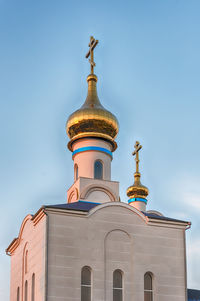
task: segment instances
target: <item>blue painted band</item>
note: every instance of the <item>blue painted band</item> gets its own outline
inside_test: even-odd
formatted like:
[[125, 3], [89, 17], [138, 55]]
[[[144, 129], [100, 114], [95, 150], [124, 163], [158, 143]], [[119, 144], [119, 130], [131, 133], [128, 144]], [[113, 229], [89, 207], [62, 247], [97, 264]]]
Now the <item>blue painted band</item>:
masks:
[[89, 147], [84, 147], [77, 149], [72, 153], [72, 157], [78, 153], [86, 151], [98, 151], [106, 153], [112, 157], [112, 152], [104, 148], [100, 147], [92, 146], [87, 146]]
[[143, 198], [132, 198], [128, 200], [128, 204], [129, 203], [137, 201], [140, 201], [145, 203], [146, 204], [147, 204], [147, 200]]

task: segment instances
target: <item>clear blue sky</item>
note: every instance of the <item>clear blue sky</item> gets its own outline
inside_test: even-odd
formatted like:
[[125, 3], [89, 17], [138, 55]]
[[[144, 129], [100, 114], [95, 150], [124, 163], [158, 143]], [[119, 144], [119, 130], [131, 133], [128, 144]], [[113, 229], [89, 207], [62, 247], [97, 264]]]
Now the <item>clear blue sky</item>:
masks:
[[143, 146], [141, 157], [142, 183], [150, 189], [148, 209], [155, 209], [168, 216], [192, 221], [192, 229], [187, 232], [188, 287], [200, 289], [200, 238], [199, 234], [200, 224], [200, 123], [199, 118], [200, 100], [200, 0], [157, 0], [107, 1], [27, 0], [22, 1], [0, 0], [0, 137], [1, 141], [0, 158], [0, 208], [1, 212], [0, 227], [0, 300], [9, 301], [9, 280], [10, 258], [3, 252], [13, 238], [17, 236], [23, 218], [29, 213], [33, 213], [43, 204], [62, 203], [66, 201], [66, 192], [73, 180], [73, 164], [70, 153], [66, 147], [68, 140], [65, 133], [65, 123], [70, 113], [79, 108], [85, 99], [87, 89], [86, 78], [89, 72], [89, 64], [85, 58], [90, 35], [94, 35], [100, 41], [95, 53], [96, 67], [95, 71], [98, 76], [98, 94], [103, 105], [117, 116], [120, 124], [120, 132], [117, 139], [118, 148], [114, 155], [112, 166], [112, 179], [120, 181], [121, 200], [126, 202], [126, 188], [133, 182], [134, 162], [131, 154], [135, 140], [139, 140]]

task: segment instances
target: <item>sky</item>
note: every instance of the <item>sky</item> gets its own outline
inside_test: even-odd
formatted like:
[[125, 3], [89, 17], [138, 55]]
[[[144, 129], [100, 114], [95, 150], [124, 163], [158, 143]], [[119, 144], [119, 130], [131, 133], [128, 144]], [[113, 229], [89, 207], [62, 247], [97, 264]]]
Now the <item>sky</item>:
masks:
[[88, 50], [89, 37], [92, 35], [100, 41], [95, 50], [96, 73], [98, 77], [98, 93], [101, 103], [117, 117], [121, 127], [117, 138], [118, 148], [113, 155], [112, 168], [112, 179], [120, 182], [120, 195], [122, 201], [127, 202], [126, 190], [133, 182], [135, 163], [131, 154], [136, 140], [139, 140], [143, 147], [140, 153], [141, 182], [149, 188], [148, 209], [158, 210], [167, 216], [192, 221], [192, 227], [187, 232], [187, 266], [188, 288], [200, 289], [199, 281], [200, 277], [200, 197], [200, 122], [199, 118], [200, 106], [200, 20], [199, 16], [200, 0], [153, 0], [111, 1], [25, 0], [0, 0], [0, 165], [0, 210], [1, 214], [0, 223], [1, 230], [0, 235], [0, 300], [9, 301], [10, 258], [5, 253], [5, 249], [18, 234], [23, 219], [29, 213], [34, 214], [43, 204], [56, 204], [66, 202], [67, 190], [73, 183], [73, 163], [70, 151], [67, 148], [68, 138], [65, 131], [65, 124], [69, 115], [83, 104], [87, 93], [86, 77], [89, 73], [89, 62], [84, 58]]

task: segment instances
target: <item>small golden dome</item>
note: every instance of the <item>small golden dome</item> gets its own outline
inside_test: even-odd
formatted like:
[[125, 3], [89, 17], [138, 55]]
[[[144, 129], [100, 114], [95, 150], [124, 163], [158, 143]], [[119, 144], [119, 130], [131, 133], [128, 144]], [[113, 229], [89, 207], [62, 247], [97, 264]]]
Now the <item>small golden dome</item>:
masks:
[[98, 97], [96, 88], [97, 76], [91, 73], [87, 78], [88, 86], [88, 94], [85, 102], [80, 109], [71, 114], [68, 119], [66, 125], [66, 131], [70, 139], [68, 144], [68, 148], [72, 151], [72, 145], [75, 140], [86, 137], [96, 137], [101, 138], [107, 140], [111, 143], [113, 152], [117, 148], [117, 144], [114, 140], [117, 135], [119, 128], [117, 118], [110, 112], [105, 109], [101, 104]]
[[130, 199], [139, 198], [146, 199], [149, 193], [148, 188], [142, 185], [140, 181], [140, 177], [141, 177], [139, 170], [139, 151], [141, 150], [142, 146], [137, 140], [134, 147], [135, 149], [135, 150], [132, 154], [132, 155], [137, 157], [135, 158], [136, 164], [136, 171], [134, 174], [134, 184], [127, 189], [127, 195]]
[[137, 171], [134, 175], [134, 184], [127, 189], [127, 196], [130, 198], [142, 198], [146, 199], [149, 193], [148, 188], [142, 185], [140, 181], [140, 173], [138, 172]]

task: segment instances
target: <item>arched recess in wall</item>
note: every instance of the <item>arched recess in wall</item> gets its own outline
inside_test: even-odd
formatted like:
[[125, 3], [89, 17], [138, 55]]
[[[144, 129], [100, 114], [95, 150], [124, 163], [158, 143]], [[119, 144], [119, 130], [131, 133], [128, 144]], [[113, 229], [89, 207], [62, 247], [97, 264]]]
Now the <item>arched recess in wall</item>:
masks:
[[22, 279], [21, 296], [22, 300], [25, 300], [25, 276], [28, 271], [28, 259], [29, 255], [28, 250], [28, 242], [26, 242], [24, 246], [22, 258]]
[[35, 298], [35, 273], [33, 273], [32, 276], [32, 280], [31, 295], [31, 301], [36, 301]]
[[25, 255], [24, 263], [24, 267], [25, 275], [28, 271], [28, 250], [26, 250]]
[[92, 275], [91, 268], [87, 266], [84, 266], [81, 271], [81, 301], [91, 301], [92, 289]]
[[17, 291], [17, 301], [20, 301], [20, 288], [18, 286]]
[[[117, 300], [121, 301], [122, 299], [116, 299], [118, 297], [116, 291], [114, 293], [114, 276], [115, 275], [120, 277], [120, 272], [114, 272], [117, 271], [121, 271], [121, 276], [123, 275], [123, 278], [121, 277], [121, 282], [124, 277], [124, 279], [130, 279], [126, 285], [126, 289], [131, 292], [132, 288], [133, 280], [134, 282], [132, 269], [130, 269], [130, 266], [133, 266], [133, 242], [131, 237], [126, 231], [119, 229], [115, 229], [109, 232], [108, 232], [104, 240], [105, 272], [105, 280], [104, 284], [105, 290], [105, 295], [104, 299], [107, 300], [113, 300], [113, 301]], [[122, 292], [123, 288], [123, 284], [120, 284], [119, 282], [115, 284], [122, 287], [118, 287]], [[124, 301], [126, 299], [126, 292], [125, 289], [122, 295], [122, 298], [124, 293]], [[115, 293], [115, 299], [113, 298]]]
[[153, 276], [151, 272], [147, 272], [146, 274], [145, 272], [144, 279], [144, 301], [153, 301]]
[[24, 296], [24, 301], [28, 301], [28, 282], [26, 279], [25, 283]]
[[94, 178], [97, 179], [103, 179], [103, 162], [99, 160], [96, 160], [94, 163]]

